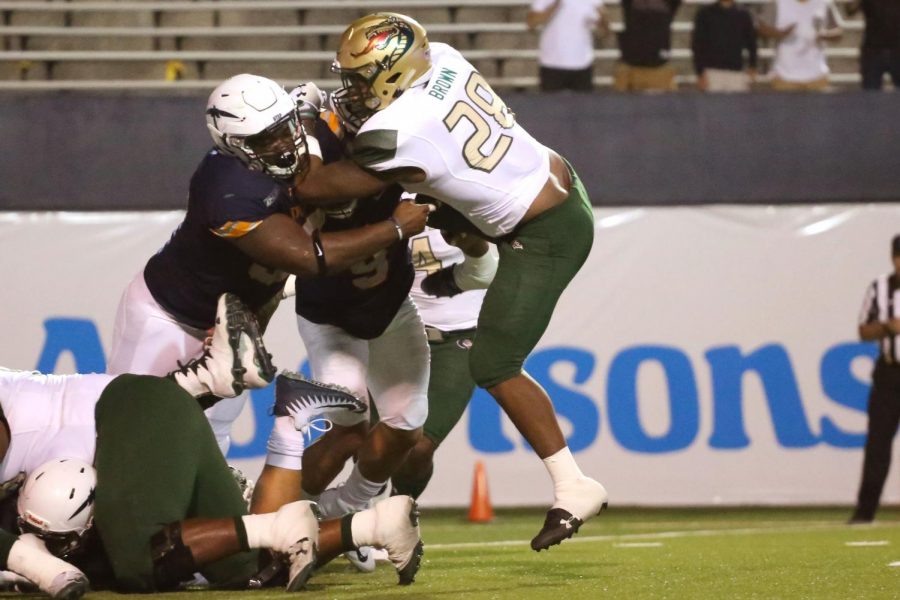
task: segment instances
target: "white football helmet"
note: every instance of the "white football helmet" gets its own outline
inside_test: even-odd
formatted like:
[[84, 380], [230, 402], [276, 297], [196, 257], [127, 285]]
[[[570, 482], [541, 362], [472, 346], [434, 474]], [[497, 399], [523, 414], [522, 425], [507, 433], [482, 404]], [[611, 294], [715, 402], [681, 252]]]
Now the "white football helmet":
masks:
[[264, 77], [248, 74], [242, 74], [227, 79], [216, 88], [209, 97], [206, 113], [206, 122], [214, 142], [221, 152], [237, 157], [253, 171], [262, 172], [280, 179], [291, 179], [295, 174], [305, 172], [310, 164], [305, 133], [300, 121], [295, 100], [277, 83]]
[[94, 499], [97, 480], [95, 468], [89, 463], [76, 459], [55, 459], [41, 465], [29, 475], [20, 491], [17, 504], [19, 529], [24, 533], [33, 533], [42, 539], [50, 552], [61, 558], [69, 555], [80, 546], [86, 533], [93, 525]]

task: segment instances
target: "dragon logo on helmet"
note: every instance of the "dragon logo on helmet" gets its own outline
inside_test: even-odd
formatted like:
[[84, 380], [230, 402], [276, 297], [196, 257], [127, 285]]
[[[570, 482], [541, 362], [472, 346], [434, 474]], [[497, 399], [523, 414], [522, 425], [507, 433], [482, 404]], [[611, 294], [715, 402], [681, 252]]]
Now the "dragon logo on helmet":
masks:
[[386, 62], [388, 66], [393, 65], [410, 49], [414, 34], [413, 30], [405, 23], [395, 17], [389, 17], [384, 21], [368, 29], [365, 34], [368, 43], [360, 52], [350, 54], [354, 58], [358, 58], [375, 50], [382, 51], [387, 50], [393, 42], [394, 48]]

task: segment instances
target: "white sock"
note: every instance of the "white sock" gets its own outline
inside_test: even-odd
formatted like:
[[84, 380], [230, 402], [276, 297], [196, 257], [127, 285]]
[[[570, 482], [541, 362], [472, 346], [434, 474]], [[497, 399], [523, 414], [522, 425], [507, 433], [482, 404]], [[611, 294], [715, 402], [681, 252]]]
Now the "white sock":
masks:
[[302, 470], [302, 457], [305, 446], [305, 441], [302, 432], [296, 430], [293, 423], [293, 418], [289, 416], [281, 416], [276, 418], [267, 443], [267, 451], [266, 464], [277, 467], [293, 470]]
[[584, 475], [575, 461], [567, 445], [557, 452], [543, 460], [548, 471], [555, 486], [565, 482], [584, 477]]
[[356, 464], [347, 480], [341, 488], [339, 495], [340, 500], [357, 511], [366, 508], [369, 501], [377, 495], [385, 484], [385, 482], [374, 482], [367, 479], [360, 473], [358, 464]]
[[368, 509], [353, 514], [351, 522], [351, 531], [354, 545], [358, 547], [363, 546], [371, 546], [376, 544], [375, 536], [376, 524], [377, 521], [375, 509]]
[[273, 543], [272, 526], [276, 513], [267, 513], [263, 514], [254, 514], [241, 516], [247, 536], [248, 545], [251, 549], [262, 548], [271, 548]]

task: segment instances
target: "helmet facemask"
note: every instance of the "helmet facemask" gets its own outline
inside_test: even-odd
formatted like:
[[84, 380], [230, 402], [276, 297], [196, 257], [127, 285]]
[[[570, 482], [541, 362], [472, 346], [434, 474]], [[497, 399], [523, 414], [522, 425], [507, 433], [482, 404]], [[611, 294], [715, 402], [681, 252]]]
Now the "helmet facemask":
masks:
[[331, 68], [332, 72], [340, 76], [342, 84], [341, 88], [332, 93], [332, 102], [337, 115], [350, 133], [356, 133], [365, 121], [374, 114], [382, 103], [380, 99], [375, 95], [372, 84], [385, 67], [384, 63], [372, 63], [358, 69], [342, 69], [338, 62], [334, 61]]
[[93, 517], [84, 530], [79, 531], [55, 532], [45, 530], [27, 521], [20, 516], [17, 521], [21, 533], [32, 533], [43, 541], [48, 551], [55, 556], [64, 560], [78, 554], [84, 549], [86, 540], [92, 531]]
[[252, 170], [262, 172], [279, 179], [292, 179], [296, 174], [305, 175], [309, 168], [310, 161], [305, 132], [296, 112], [292, 112], [266, 129], [256, 134], [246, 136], [226, 135], [226, 143], [232, 148], [244, 155], [245, 161]]
[[302, 127], [295, 100], [276, 82], [266, 78], [249, 74], [241, 74], [225, 80], [212, 93], [207, 104], [206, 117], [207, 126], [218, 149], [224, 153], [236, 157], [252, 171], [266, 174], [275, 178], [287, 180], [299, 174], [303, 175], [308, 171], [310, 160], [305, 131]]

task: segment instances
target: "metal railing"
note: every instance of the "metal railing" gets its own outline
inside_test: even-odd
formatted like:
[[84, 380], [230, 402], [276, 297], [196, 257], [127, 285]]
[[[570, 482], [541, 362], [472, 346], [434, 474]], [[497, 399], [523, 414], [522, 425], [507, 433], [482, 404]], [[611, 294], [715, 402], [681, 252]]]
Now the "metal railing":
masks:
[[[413, 8], [529, 7], [529, 0], [395, 0], [383, 3], [366, 0], [218, 0], [131, 2], [0, 1], [0, 39], [5, 39], [8, 47], [15, 45], [10, 41], [36, 37], [75, 38], [144, 38], [177, 40], [190, 39], [340, 35], [347, 24], [264, 26], [136, 26], [8, 25], [11, 11], [52, 12], [58, 13], [191, 11], [357, 9], [368, 11], [384, 7], [397, 11]], [[14, 62], [24, 71], [36, 64], [51, 65], [62, 62], [119, 62], [123, 61], [202, 64], [216, 61], [330, 63], [334, 55], [333, 51], [164, 50], [126, 51], [92, 50], [10, 50], [0, 51], [0, 62]], [[142, 79], [128, 80], [24, 80], [0, 80], [0, 89], [209, 89], [219, 82], [205, 79], [168, 81]], [[524, 22], [465, 23], [453, 22], [428, 24], [429, 32], [435, 35], [510, 33], [524, 33], [529, 30]], [[461, 50], [469, 60], [538, 60], [538, 49], [483, 49]], [[537, 86], [537, 77], [492, 77], [491, 82], [500, 87], [528, 88]], [[824, 53], [831, 58], [857, 58], [857, 47], [828, 47]], [[598, 61], [614, 61], [620, 56], [617, 49], [604, 48], [594, 51]], [[835, 73], [830, 77], [835, 84], [859, 81], [857, 73]], [[674, 48], [670, 54], [673, 61], [690, 61], [691, 53], [689, 48]], [[672, 27], [674, 33], [689, 33], [694, 29], [691, 21], [676, 21]], [[862, 31], [862, 21], [842, 21], [842, 26], [849, 31]], [[611, 77], [598, 75], [594, 82], [601, 86], [610, 85]], [[759, 54], [764, 60], [772, 57], [773, 49], [761, 48]], [[325, 79], [316, 82], [327, 87], [336, 87], [338, 81]], [[741, 0], [747, 4], [766, 4], [772, 0]], [[709, 0], [684, 0], [689, 5], [707, 4]], [[693, 76], [685, 75], [678, 78], [683, 82], [693, 82]], [[621, 31], [622, 23], [612, 23], [613, 31]], [[610, 0], [606, 4], [618, 4], [620, 0]]]

